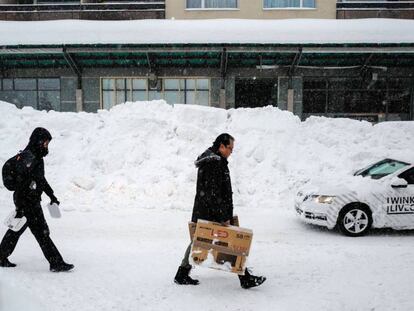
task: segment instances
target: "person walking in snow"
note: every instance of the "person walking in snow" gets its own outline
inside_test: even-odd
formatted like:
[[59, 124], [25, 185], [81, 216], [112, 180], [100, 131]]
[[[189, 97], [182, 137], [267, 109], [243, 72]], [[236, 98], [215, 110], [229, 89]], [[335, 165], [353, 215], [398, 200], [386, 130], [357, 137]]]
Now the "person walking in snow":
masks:
[[3, 179], [6, 185], [8, 179], [15, 179], [15, 184], [13, 197], [16, 210], [16, 218], [26, 217], [27, 221], [23, 227], [17, 232], [9, 229], [0, 244], [0, 267], [15, 267], [16, 265], [7, 260], [14, 250], [20, 237], [28, 226], [39, 244], [44, 255], [49, 262], [50, 266], [50, 271], [55, 272], [69, 271], [74, 268], [74, 265], [66, 263], [51, 239], [49, 229], [44, 216], [40, 202], [42, 193], [45, 192], [49, 197], [52, 204], [60, 204], [44, 175], [44, 162], [43, 158], [48, 154], [48, 145], [52, 138], [51, 134], [46, 129], [38, 127], [33, 132], [30, 137], [29, 143], [25, 149], [16, 156], [14, 171], [14, 176], [4, 174], [4, 167], [3, 170]]
[[[229, 169], [227, 160], [233, 151], [235, 139], [229, 134], [223, 133], [216, 138], [212, 146], [200, 155], [194, 163], [198, 169], [196, 192], [192, 216], [192, 222], [196, 222], [200, 219], [230, 225], [230, 222], [233, 217], [233, 210], [232, 189]], [[181, 285], [198, 285], [199, 281], [191, 278], [189, 275], [191, 268], [189, 261], [192, 243], [186, 249], [184, 257], [174, 279], [175, 283]], [[258, 277], [250, 274], [246, 268], [244, 276], [239, 276], [241, 287], [246, 288], [254, 287], [262, 284], [267, 279], [264, 277]]]

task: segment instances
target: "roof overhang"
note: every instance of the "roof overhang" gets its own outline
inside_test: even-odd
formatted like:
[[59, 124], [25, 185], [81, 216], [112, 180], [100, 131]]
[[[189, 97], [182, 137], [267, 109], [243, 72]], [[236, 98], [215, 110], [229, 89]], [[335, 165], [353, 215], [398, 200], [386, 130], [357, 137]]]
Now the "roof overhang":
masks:
[[191, 67], [200, 68], [211, 67], [220, 69], [237, 67], [254, 68], [273, 68], [286, 66], [292, 69], [299, 66], [348, 68], [355, 66], [366, 68], [370, 66], [413, 68], [414, 64], [414, 21], [381, 19], [359, 20], [236, 20], [146, 20], [124, 21], [97, 21], [75, 20], [32, 22], [0, 22], [0, 65], [3, 69], [22, 68], [48, 68], [77, 67], [79, 72], [84, 68], [117, 67], [147, 67], [151, 69], [159, 67]]
[[[324, 67], [331, 66], [336, 67], [369, 66], [392, 67], [414, 67], [414, 45], [356, 45], [282, 45], [256, 44], [218, 45], [210, 44], [202, 45], [198, 44], [178, 45], [72, 45], [50, 46], [6, 46], [0, 47], [0, 63], [3, 68], [56, 68], [69, 67], [68, 56], [81, 68], [102, 67], [148, 67], [215, 67], [220, 68], [223, 53], [226, 53], [227, 64], [228, 68], [237, 67], [258, 67], [265, 68], [287, 66], [301, 66]], [[300, 52], [300, 60], [296, 58]]]

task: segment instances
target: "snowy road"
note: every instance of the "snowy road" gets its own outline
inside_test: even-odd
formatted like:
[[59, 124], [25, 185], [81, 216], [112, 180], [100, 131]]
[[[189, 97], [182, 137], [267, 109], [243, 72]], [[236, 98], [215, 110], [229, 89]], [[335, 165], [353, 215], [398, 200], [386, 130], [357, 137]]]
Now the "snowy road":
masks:
[[[18, 264], [17, 269], [0, 269], [0, 311], [22, 310], [17, 306], [23, 299], [27, 310], [83, 310], [195, 310], [271, 310], [298, 310], [412, 310], [414, 306], [412, 281], [414, 277], [412, 266], [414, 232], [401, 232], [385, 230], [378, 230], [363, 238], [346, 238], [337, 233], [300, 223], [288, 209], [263, 209], [259, 212], [239, 211], [242, 225], [254, 229], [254, 241], [249, 263], [256, 273], [265, 275], [269, 278], [262, 287], [247, 291], [240, 288], [236, 276], [228, 273], [199, 268], [193, 270], [192, 276], [200, 279], [202, 285], [195, 287], [176, 286], [172, 280], [188, 241], [186, 222], [190, 216], [188, 212], [135, 209], [119, 212], [66, 212], [60, 220], [48, 219], [54, 240], [67, 260], [77, 266], [73, 273], [54, 274], [49, 272], [47, 264], [31, 234], [26, 231], [11, 259]], [[6, 217], [7, 209], [1, 209], [0, 219]]]

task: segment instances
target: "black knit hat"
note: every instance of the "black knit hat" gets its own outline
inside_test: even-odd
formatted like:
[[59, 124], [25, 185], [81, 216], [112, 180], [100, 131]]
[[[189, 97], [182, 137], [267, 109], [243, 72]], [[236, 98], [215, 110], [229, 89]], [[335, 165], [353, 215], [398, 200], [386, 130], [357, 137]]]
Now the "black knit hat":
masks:
[[32, 132], [29, 142], [27, 149], [28, 148], [38, 157], [43, 157], [47, 155], [48, 153], [48, 148], [43, 145], [45, 141], [49, 140], [49, 142], [52, 138], [52, 137], [49, 131], [43, 128], [39, 127]]
[[52, 137], [49, 131], [44, 128], [40, 127], [36, 127], [38, 128], [35, 128], [30, 137], [30, 139], [29, 144], [34, 146], [37, 145], [41, 144], [47, 140], [52, 140]]

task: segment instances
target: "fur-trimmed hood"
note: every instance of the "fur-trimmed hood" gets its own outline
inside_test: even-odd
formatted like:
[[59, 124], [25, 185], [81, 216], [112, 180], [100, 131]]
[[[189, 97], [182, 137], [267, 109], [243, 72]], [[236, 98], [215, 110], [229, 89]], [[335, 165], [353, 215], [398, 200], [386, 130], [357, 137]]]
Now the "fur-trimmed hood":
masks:
[[212, 148], [209, 148], [201, 154], [194, 163], [197, 168], [206, 163], [213, 161], [219, 161], [225, 158], [223, 158], [212, 150]]

